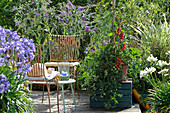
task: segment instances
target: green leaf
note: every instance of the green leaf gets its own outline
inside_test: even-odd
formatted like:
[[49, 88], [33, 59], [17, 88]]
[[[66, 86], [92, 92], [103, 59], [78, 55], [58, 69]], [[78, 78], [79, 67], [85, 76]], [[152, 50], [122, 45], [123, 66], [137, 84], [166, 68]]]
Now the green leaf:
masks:
[[108, 34], [108, 36], [112, 36], [114, 34], [112, 32]]

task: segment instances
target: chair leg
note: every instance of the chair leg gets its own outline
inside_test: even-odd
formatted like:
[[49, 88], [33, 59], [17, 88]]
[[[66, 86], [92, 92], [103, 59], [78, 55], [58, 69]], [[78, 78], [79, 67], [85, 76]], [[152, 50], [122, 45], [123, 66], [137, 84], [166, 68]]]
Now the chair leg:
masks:
[[44, 96], [44, 83], [43, 86], [43, 91], [42, 98], [42, 102], [43, 104]]
[[77, 73], [77, 78], [76, 76], [77, 80], [77, 87], [78, 99], [80, 98], [79, 92], [78, 79], [78, 71]]
[[58, 113], [59, 113], [59, 87], [58, 80], [55, 80], [55, 81], [57, 85], [57, 101]]
[[[74, 77], [75, 80], [75, 75], [76, 67], [73, 67], [74, 71], [73, 75]], [[75, 93], [75, 82], [73, 86], [74, 88], [74, 95]]]
[[48, 97], [49, 103], [49, 112], [51, 113], [51, 109], [50, 98], [50, 85], [47, 84]]
[[65, 113], [65, 103], [64, 90], [64, 85], [62, 83], [62, 90], [63, 96], [63, 100], [64, 112]]

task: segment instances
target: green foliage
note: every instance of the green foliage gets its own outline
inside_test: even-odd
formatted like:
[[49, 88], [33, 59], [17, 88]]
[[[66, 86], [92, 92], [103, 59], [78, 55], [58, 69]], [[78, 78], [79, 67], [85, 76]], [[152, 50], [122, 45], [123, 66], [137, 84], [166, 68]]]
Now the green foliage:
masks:
[[14, 23], [14, 17], [15, 13], [12, 12], [13, 6], [15, 5], [19, 5], [17, 4], [21, 1], [19, 0], [1, 0], [0, 3], [0, 26], [4, 27], [5, 28], [10, 28], [8, 27], [14, 28], [15, 24]]
[[142, 23], [138, 23], [138, 26], [136, 27], [132, 26], [132, 27], [136, 32], [136, 34], [134, 38], [132, 39], [134, 39], [140, 43], [141, 44], [146, 46], [147, 47], [151, 46], [151, 52], [153, 55], [154, 56], [161, 60], [169, 61], [170, 60], [168, 56], [165, 54], [169, 49], [170, 51], [170, 25], [167, 23], [166, 18], [164, 22], [159, 24], [160, 25], [154, 24], [153, 23], [153, 22], [146, 24], [148, 25], [143, 25]]
[[3, 92], [0, 96], [0, 100], [2, 104], [3, 107], [0, 110], [2, 112], [20, 113], [23, 112], [34, 112], [34, 107], [33, 109], [34, 105], [31, 103], [33, 103], [32, 99], [28, 96], [28, 93], [26, 93], [26, 89], [24, 85], [24, 81], [25, 81], [24, 77], [19, 75], [18, 77], [17, 77], [15, 72], [10, 68], [12, 67], [6, 66], [2, 66], [0, 69], [0, 73], [6, 75], [10, 84], [13, 86], [11, 87], [10, 87], [8, 92], [4, 93]]
[[[57, 22], [55, 18], [55, 8], [53, 7], [48, 7], [48, 2], [45, 0], [40, 0], [42, 1], [36, 0], [33, 1], [35, 2], [30, 1], [26, 2], [24, 1], [20, 3], [21, 4], [15, 7], [16, 9], [15, 19], [16, 25], [18, 28], [18, 32], [22, 33], [21, 34], [21, 36], [28, 37], [29, 37], [34, 40], [35, 43], [38, 44], [44, 44], [45, 40], [46, 42], [48, 38], [48, 34], [52, 33], [56, 34], [58, 29]], [[18, 25], [17, 23], [18, 21]]]
[[148, 66], [147, 60], [146, 60], [147, 58], [150, 54], [150, 47], [147, 47], [143, 45], [142, 45], [140, 46], [138, 47], [140, 48], [133, 48], [130, 47], [131, 50], [132, 48], [131, 54], [131, 62], [129, 62], [129, 65], [127, 75], [128, 77], [132, 78], [133, 82], [133, 87], [138, 90], [141, 94], [147, 93], [147, 89], [150, 88], [150, 84], [149, 86], [148, 84], [144, 79], [140, 78], [140, 74], [139, 76], [140, 70], [142, 70]]

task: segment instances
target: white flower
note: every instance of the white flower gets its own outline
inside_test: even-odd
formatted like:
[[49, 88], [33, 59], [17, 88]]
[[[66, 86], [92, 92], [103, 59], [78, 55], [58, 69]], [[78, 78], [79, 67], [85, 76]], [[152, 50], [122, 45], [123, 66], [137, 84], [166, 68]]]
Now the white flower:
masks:
[[170, 51], [168, 51], [164, 54], [169, 55], [170, 53]]
[[153, 57], [152, 53], [147, 59], [147, 61], [157, 61], [158, 60], [157, 57]]
[[151, 74], [156, 71], [156, 68], [154, 67], [149, 67], [151, 68], [147, 69], [147, 72]]
[[158, 74], [159, 74], [163, 73], [168, 72], [169, 69], [164, 69], [158, 72]]
[[166, 61], [162, 61], [160, 59], [156, 65], [160, 65], [158, 66], [163, 67], [165, 65], [169, 65]]
[[168, 76], [170, 74], [164, 74], [164, 76]]
[[143, 70], [145, 71], [140, 71], [140, 78], [142, 78], [142, 77], [147, 75], [147, 71]]

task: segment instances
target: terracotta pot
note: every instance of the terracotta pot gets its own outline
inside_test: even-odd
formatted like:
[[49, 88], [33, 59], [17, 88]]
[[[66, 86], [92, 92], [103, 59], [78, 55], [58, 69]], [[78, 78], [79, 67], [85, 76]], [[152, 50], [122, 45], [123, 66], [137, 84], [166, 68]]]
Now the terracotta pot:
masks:
[[128, 64], [122, 64], [123, 69], [122, 67], [123, 74], [124, 76], [128, 76], [127, 75]]
[[121, 81], [126, 81], [127, 75], [128, 64], [122, 64], [122, 66], [123, 76]]

